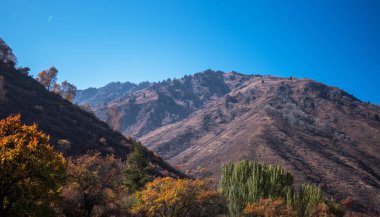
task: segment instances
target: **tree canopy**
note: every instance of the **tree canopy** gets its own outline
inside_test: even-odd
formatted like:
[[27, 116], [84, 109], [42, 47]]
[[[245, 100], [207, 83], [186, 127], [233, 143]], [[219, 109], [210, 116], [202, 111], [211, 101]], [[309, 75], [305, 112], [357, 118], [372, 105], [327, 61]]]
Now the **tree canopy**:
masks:
[[69, 101], [73, 101], [74, 98], [76, 94], [77, 88], [76, 86], [70, 83], [66, 80], [59, 84], [54, 84], [53, 92], [57, 93], [58, 94], [63, 98]]
[[63, 192], [64, 203], [62, 212], [67, 216], [81, 216], [85, 217], [96, 216], [107, 216], [107, 212], [113, 212], [116, 210], [121, 210], [119, 206], [119, 200], [125, 191], [121, 182], [122, 180], [121, 174], [122, 164], [121, 160], [116, 158], [113, 156], [101, 156], [101, 154], [97, 152], [93, 152], [69, 160], [67, 172], [68, 180], [67, 185], [64, 187]]
[[145, 158], [142, 146], [140, 143], [133, 143], [133, 151], [128, 155], [123, 172], [124, 176], [124, 183], [128, 190], [128, 192], [132, 193], [144, 187], [146, 183], [153, 180], [154, 176], [154, 172], [152, 166], [146, 158]]
[[50, 69], [41, 71], [41, 72], [37, 74], [37, 76], [36, 80], [45, 87], [49, 91], [53, 89], [56, 83], [57, 79], [58, 71], [55, 67], [51, 67]]
[[20, 119], [20, 115], [12, 116], [0, 121], [0, 216], [44, 216], [53, 215], [51, 207], [58, 198], [61, 186], [65, 183], [65, 175], [66, 163], [61, 153], [57, 152], [49, 144], [49, 137], [37, 129], [37, 125], [23, 125]]
[[59, 95], [63, 98], [71, 102], [72, 102], [76, 94], [77, 88], [76, 86], [70, 83], [66, 80], [61, 83], [61, 84], [57, 83], [57, 79], [58, 71], [55, 67], [51, 67], [50, 69], [41, 71], [41, 72], [37, 74], [37, 76], [36, 80], [48, 90], [53, 92]]
[[132, 213], [144, 216], [153, 217], [190, 217], [194, 216], [201, 217], [215, 216], [224, 213], [225, 209], [224, 205], [224, 201], [220, 194], [211, 187], [207, 181], [199, 179], [194, 180], [188, 179], [174, 179], [170, 177], [158, 178], [147, 184], [145, 189], [137, 193], [138, 204], [132, 209]]

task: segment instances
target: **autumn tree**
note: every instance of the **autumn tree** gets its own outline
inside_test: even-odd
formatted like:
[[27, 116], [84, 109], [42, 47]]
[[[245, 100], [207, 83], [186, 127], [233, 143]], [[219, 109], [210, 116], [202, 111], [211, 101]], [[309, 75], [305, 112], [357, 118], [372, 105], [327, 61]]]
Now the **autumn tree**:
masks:
[[57, 83], [57, 79], [58, 71], [55, 67], [51, 67], [50, 69], [42, 71], [41, 72], [37, 74], [37, 76], [36, 80], [43, 85], [46, 89], [55, 93], [59, 95], [63, 98], [69, 101], [73, 101], [74, 98], [76, 94], [77, 88], [76, 86], [70, 83], [66, 80], [64, 81], [60, 84]]
[[11, 66], [15, 66], [17, 62], [17, 60], [14, 54], [13, 53], [12, 49], [0, 38], [0, 62], [6, 64], [10, 64]]
[[194, 180], [188, 179], [174, 179], [170, 177], [158, 178], [147, 184], [144, 190], [137, 192], [137, 205], [132, 209], [132, 213], [143, 216], [154, 217], [189, 217], [193, 216], [202, 217], [211, 217], [225, 212], [224, 201], [222, 196], [210, 186], [207, 181], [199, 179]]
[[87, 217], [92, 216], [114, 216], [122, 213], [122, 204], [121, 200], [125, 191], [124, 187], [121, 183], [122, 177], [121, 179], [122, 161], [112, 156], [103, 156], [99, 153], [88, 153], [88, 154], [75, 158], [69, 159], [67, 171], [68, 181], [62, 192], [63, 200], [63, 204], [62, 211], [64, 215], [69, 216]]
[[52, 207], [58, 199], [61, 187], [65, 181], [65, 173], [66, 163], [61, 153], [57, 152], [49, 144], [49, 137], [37, 129], [37, 125], [23, 125], [20, 120], [20, 115], [12, 116], [0, 121], [0, 216], [48, 216], [49, 214], [53, 216]]
[[76, 86], [70, 83], [65, 80], [60, 85], [56, 83], [54, 86], [52, 91], [58, 94], [63, 98], [69, 101], [73, 101], [74, 98], [76, 94], [77, 89]]
[[143, 147], [142, 147], [141, 143], [133, 143], [133, 151], [128, 155], [123, 172], [124, 178], [124, 183], [127, 188], [129, 193], [132, 193], [144, 187], [146, 183], [153, 180], [154, 176], [154, 171], [150, 163], [144, 155]]
[[56, 83], [57, 79], [58, 70], [54, 67], [49, 68], [51, 69], [41, 71], [41, 72], [37, 74], [37, 76], [36, 80], [45, 87], [49, 91], [53, 89]]

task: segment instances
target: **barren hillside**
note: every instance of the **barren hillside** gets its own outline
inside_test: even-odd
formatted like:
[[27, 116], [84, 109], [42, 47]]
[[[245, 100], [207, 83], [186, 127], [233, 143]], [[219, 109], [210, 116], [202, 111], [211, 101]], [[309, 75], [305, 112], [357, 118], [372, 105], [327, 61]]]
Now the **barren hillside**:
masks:
[[377, 205], [380, 203], [380, 129], [380, 108], [360, 101], [346, 92], [308, 79], [280, 78], [265, 76], [251, 76], [234, 73], [226, 73], [207, 71], [179, 79], [157, 83], [152, 86], [129, 94], [125, 97], [113, 101], [104, 106], [96, 107], [95, 113], [125, 135], [131, 135], [142, 141], [148, 148], [156, 151], [172, 164], [191, 175], [200, 176], [210, 175], [217, 177], [221, 164], [245, 158], [282, 165], [295, 174], [297, 183], [306, 181], [321, 185], [325, 193], [339, 200], [352, 196], [360, 202], [358, 209], [370, 209], [380, 211]]

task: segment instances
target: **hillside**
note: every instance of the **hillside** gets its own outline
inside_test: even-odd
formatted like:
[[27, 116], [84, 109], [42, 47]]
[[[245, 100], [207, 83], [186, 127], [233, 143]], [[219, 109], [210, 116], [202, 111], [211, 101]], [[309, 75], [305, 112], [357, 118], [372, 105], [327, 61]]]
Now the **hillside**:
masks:
[[[20, 70], [16, 70], [13, 65], [0, 62], [0, 75], [4, 84], [4, 88], [1, 92], [0, 107], [0, 120], [10, 115], [21, 114], [22, 121], [27, 124], [35, 123], [46, 133], [51, 136], [50, 142], [57, 149], [61, 151], [67, 156], [75, 156], [83, 154], [90, 150], [100, 151], [104, 154], [114, 154], [124, 159], [131, 150], [132, 139], [128, 139], [119, 133], [113, 130], [105, 123], [97, 119], [94, 115], [83, 110], [57, 95], [46, 90], [43, 86]], [[144, 150], [146, 155], [152, 163], [156, 165], [158, 172], [167, 170], [175, 176], [182, 175], [159, 157], [148, 150]]]
[[[160, 82], [151, 84], [146, 88], [130, 92], [126, 95], [120, 98], [115, 98], [111, 101], [105, 104], [98, 104], [92, 107], [97, 116], [111, 125], [116, 130], [126, 135], [139, 138], [149, 132], [162, 126], [182, 120], [208, 103], [214, 100], [218, 99], [226, 94], [237, 85], [249, 78], [245, 76], [236, 75], [236, 80], [225, 82], [225, 76], [220, 72], [216, 72], [209, 70], [203, 73], [198, 73], [192, 76], [186, 76], [181, 79], [167, 80]], [[77, 103], [84, 104], [88, 100], [76, 98]], [[104, 94], [116, 96], [114, 89], [109, 89], [109, 93]]]
[[223, 73], [208, 71], [179, 79], [156, 83], [144, 89], [129, 93], [126, 97], [116, 99], [106, 105], [95, 107], [95, 114], [125, 135], [130, 135], [140, 140], [149, 148], [156, 151], [171, 163], [191, 175], [200, 176], [211, 175], [215, 177], [219, 174], [220, 165], [228, 161], [234, 161], [243, 158], [281, 165], [292, 171], [296, 178], [296, 184], [305, 181], [321, 185], [326, 194], [340, 200], [351, 196], [360, 203], [356, 205], [355, 210], [375, 210], [379, 213], [380, 193], [380, 116], [380, 108], [363, 102], [341, 90], [308, 79], [280, 78], [265, 76], [251, 76], [234, 73]]

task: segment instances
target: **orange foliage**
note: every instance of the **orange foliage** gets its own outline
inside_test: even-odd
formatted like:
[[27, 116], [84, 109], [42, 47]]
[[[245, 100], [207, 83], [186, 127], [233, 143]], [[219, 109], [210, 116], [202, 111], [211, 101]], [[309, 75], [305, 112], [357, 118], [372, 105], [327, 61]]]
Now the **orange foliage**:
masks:
[[51, 67], [50, 69], [42, 71], [41, 72], [37, 74], [37, 76], [36, 80], [44, 86], [47, 90], [50, 90], [55, 87], [54, 86], [56, 83], [58, 71], [55, 67]]
[[293, 211], [290, 207], [286, 206], [286, 205], [283, 200], [284, 199], [278, 199], [274, 200], [270, 199], [260, 199], [260, 201], [255, 203], [249, 204], [247, 206], [244, 211], [244, 215], [248, 217], [295, 217], [297, 213]]
[[51, 207], [58, 198], [61, 186], [64, 184], [65, 176], [66, 163], [61, 153], [57, 152], [49, 144], [49, 137], [37, 129], [37, 125], [30, 126], [21, 124], [20, 115], [12, 116], [0, 121], [0, 212], [0, 216], [46, 216], [51, 211]]
[[325, 203], [320, 203], [311, 208], [310, 212], [310, 216], [323, 217], [335, 217], [335, 215], [331, 213], [330, 214], [330, 209], [328, 205]]
[[134, 214], [152, 217], [158, 216], [173, 217], [179, 217], [196, 216], [200, 217], [205, 216], [214, 216], [224, 211], [225, 211], [223, 199], [218, 192], [212, 189], [207, 181], [199, 179], [194, 180], [188, 179], [175, 179], [168, 177], [164, 178], [159, 178], [147, 184], [145, 189], [137, 193], [137, 197], [138, 203], [132, 210]]
[[124, 195], [125, 189], [121, 182], [122, 180], [121, 172], [123, 163], [118, 159], [113, 156], [101, 156], [101, 154], [97, 152], [91, 152], [76, 158], [70, 159], [69, 158], [67, 171], [68, 181], [62, 192], [63, 201], [62, 212], [67, 216], [79, 216], [83, 217], [96, 216], [106, 216], [110, 212], [115, 214], [116, 211], [121, 212], [122, 210], [120, 205]]

